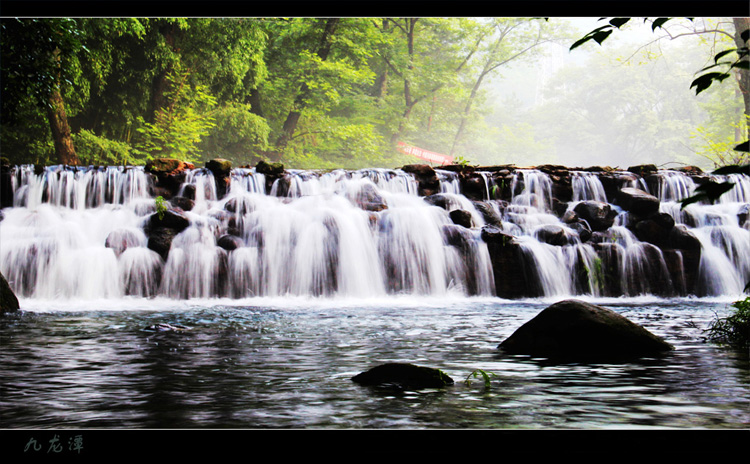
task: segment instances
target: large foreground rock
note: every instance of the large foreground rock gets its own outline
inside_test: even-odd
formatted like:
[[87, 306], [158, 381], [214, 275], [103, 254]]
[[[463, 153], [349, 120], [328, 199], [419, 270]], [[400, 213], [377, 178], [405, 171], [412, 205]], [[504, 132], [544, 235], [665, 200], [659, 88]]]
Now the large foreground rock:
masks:
[[406, 363], [387, 363], [376, 367], [352, 377], [352, 380], [356, 383], [367, 386], [379, 386], [394, 387], [402, 389], [439, 388], [455, 384], [453, 379], [443, 372], [438, 369], [424, 367]]
[[508, 353], [543, 357], [568, 361], [613, 361], [638, 357], [658, 355], [673, 349], [671, 345], [633, 322], [613, 311], [599, 306], [576, 300], [564, 300], [550, 306], [518, 329], [497, 347]]
[[0, 313], [11, 312], [18, 310], [20, 307], [18, 300], [16, 296], [13, 292], [4, 276], [0, 272]]

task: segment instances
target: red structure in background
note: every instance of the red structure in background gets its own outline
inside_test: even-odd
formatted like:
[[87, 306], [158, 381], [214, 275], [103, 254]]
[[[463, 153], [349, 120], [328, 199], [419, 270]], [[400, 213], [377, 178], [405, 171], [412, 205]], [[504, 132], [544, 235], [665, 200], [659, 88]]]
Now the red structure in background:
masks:
[[406, 154], [414, 156], [432, 163], [439, 163], [440, 165], [453, 164], [453, 157], [449, 155], [446, 155], [433, 152], [417, 147], [409, 145], [403, 142], [398, 142], [397, 146], [400, 151]]

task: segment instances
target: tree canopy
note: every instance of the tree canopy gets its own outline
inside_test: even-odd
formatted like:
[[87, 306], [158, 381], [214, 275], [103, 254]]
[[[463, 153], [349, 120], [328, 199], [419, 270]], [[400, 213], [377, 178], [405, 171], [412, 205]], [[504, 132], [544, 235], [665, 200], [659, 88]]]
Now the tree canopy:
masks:
[[[290, 168], [389, 167], [419, 162], [396, 149], [399, 141], [481, 164], [593, 161], [604, 150], [615, 148], [623, 159], [691, 163], [709, 159], [717, 165], [738, 161], [727, 155], [735, 132], [748, 130], [734, 110], [743, 100], [731, 85], [711, 86], [719, 77], [699, 81], [700, 98], [677, 98], [676, 87], [691, 92], [683, 77], [705, 67], [704, 76], [714, 72], [736, 73], [744, 69], [741, 44], [724, 41], [716, 52], [713, 43], [689, 45], [717, 58], [714, 64], [686, 58], [671, 63], [643, 54], [644, 66], [633, 65], [624, 80], [622, 63], [613, 63], [612, 54], [593, 56], [584, 64], [570, 63], [548, 74], [541, 85], [540, 64], [548, 63], [554, 46], [568, 48], [580, 37], [566, 21], [540, 18], [64, 18], [0, 20], [2, 123], [0, 130], [1, 154], [15, 164], [142, 164], [152, 158], [168, 156], [194, 162], [220, 157], [232, 160], [235, 165], [253, 165], [262, 159], [281, 160]], [[518, 74], [526, 92], [532, 89], [539, 97], [534, 103], [522, 102], [508, 90], [513, 76]], [[609, 22], [586, 40], [600, 42], [625, 22]], [[605, 70], [594, 76], [591, 68]], [[729, 38], [736, 31], [725, 28]]]

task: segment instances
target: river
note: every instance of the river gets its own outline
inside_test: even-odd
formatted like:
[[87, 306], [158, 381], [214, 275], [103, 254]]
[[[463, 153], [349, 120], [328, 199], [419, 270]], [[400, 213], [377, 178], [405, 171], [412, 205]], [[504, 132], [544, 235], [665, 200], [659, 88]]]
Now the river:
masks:
[[[126, 298], [115, 301], [22, 300], [22, 313], [0, 317], [0, 392], [0, 428], [16, 428], [319, 429], [727, 429], [746, 428], [750, 422], [750, 371], [748, 353], [705, 342], [703, 331], [714, 317], [729, 312], [729, 302], [721, 299], [588, 299], [620, 313], [675, 345], [675, 352], [660, 358], [646, 358], [622, 364], [555, 364], [525, 356], [504, 355], [496, 345], [552, 302], [548, 300], [511, 301], [492, 298], [459, 296], [454, 298], [312, 299], [175, 300]], [[384, 362], [408, 362], [441, 369], [456, 381], [452, 387], [414, 391], [399, 391], [358, 386], [350, 377]], [[482, 378], [468, 377], [479, 368], [492, 376], [488, 389]], [[182, 330], [152, 331], [155, 324], [169, 324]]]

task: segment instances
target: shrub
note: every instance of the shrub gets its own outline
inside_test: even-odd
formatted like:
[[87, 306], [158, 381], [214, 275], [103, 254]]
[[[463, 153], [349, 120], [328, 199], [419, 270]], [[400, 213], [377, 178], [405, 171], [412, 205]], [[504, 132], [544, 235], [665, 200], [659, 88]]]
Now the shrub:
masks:
[[742, 300], [736, 301], [731, 305], [737, 310], [732, 314], [723, 318], [716, 318], [707, 330], [708, 334], [708, 339], [720, 343], [743, 348], [750, 347], [750, 296]]

